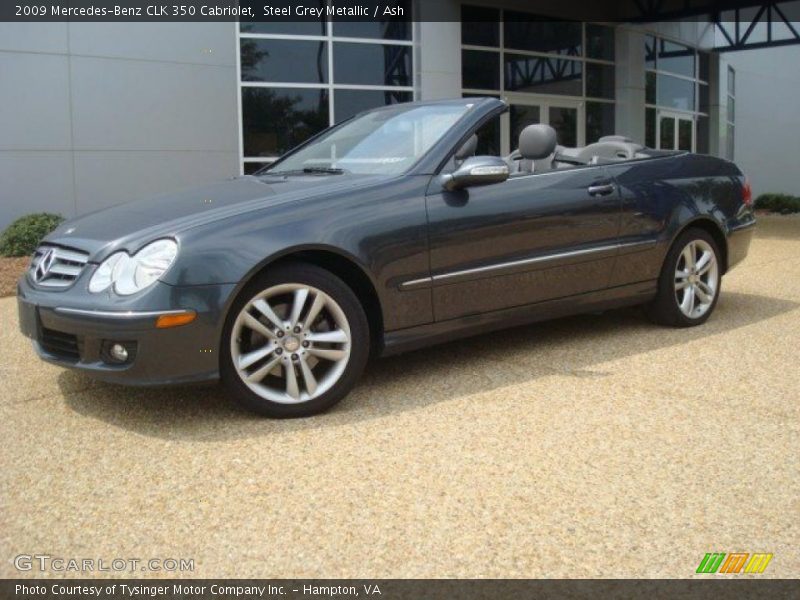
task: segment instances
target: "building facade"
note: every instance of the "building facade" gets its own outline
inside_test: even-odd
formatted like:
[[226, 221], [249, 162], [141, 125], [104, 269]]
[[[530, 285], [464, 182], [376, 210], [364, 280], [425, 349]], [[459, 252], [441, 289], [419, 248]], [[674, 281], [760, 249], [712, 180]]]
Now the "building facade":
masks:
[[[583, 145], [609, 134], [622, 134], [655, 148], [692, 150], [737, 159], [753, 177], [757, 191], [800, 192], [789, 176], [776, 180], [770, 174], [779, 168], [752, 148], [771, 147], [755, 124], [776, 116], [763, 114], [751, 103], [769, 102], [791, 122], [798, 120], [792, 100], [767, 99], [771, 73], [758, 67], [758, 56], [775, 50], [756, 51], [744, 64], [736, 56], [713, 53], [714, 33], [709, 23], [687, 22], [640, 25], [540, 21], [531, 1], [409, 2], [404, 16], [380, 23], [337, 22], [245, 23], [0, 23], [0, 229], [21, 215], [43, 210], [73, 216], [120, 203], [257, 170], [323, 128], [370, 107], [413, 100], [480, 95], [501, 97], [511, 105], [483, 150], [506, 154], [514, 148], [519, 131], [531, 122], [552, 124], [564, 145]], [[800, 78], [781, 79], [781, 97], [796, 99]], [[759, 93], [752, 90], [744, 77], [758, 78]], [[797, 58], [797, 46], [779, 51]], [[777, 138], [793, 144], [785, 129]], [[788, 158], [787, 148], [774, 151]]]

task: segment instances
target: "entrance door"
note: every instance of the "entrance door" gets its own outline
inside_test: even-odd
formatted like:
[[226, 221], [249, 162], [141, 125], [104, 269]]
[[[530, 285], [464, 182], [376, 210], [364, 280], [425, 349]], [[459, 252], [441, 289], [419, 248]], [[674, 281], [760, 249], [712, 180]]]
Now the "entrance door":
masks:
[[665, 150], [683, 150], [693, 152], [695, 151], [695, 132], [696, 130], [694, 118], [683, 114], [659, 111], [657, 122], [657, 130], [656, 135], [658, 149]]
[[501, 120], [501, 142], [503, 155], [507, 155], [518, 146], [519, 133], [528, 125], [536, 123], [548, 124], [556, 130], [558, 144], [570, 147], [580, 146], [584, 145], [583, 108], [583, 102], [564, 98], [555, 98], [537, 95], [508, 93], [506, 99], [511, 107]]

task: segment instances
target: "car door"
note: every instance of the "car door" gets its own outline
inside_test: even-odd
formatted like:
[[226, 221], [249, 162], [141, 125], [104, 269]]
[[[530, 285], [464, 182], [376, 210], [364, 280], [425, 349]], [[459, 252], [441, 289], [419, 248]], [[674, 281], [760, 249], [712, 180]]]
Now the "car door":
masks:
[[512, 177], [502, 183], [456, 191], [444, 191], [437, 176], [432, 179], [426, 198], [428, 214], [432, 293], [435, 319], [439, 321], [539, 302], [607, 288], [616, 252], [620, 217], [620, 201], [615, 186], [603, 166], [586, 166]]

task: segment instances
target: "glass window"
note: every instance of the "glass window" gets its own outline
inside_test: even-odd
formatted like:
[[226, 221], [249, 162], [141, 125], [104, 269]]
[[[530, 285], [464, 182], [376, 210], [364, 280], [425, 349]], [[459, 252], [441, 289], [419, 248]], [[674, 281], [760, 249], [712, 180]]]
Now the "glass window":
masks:
[[[272, 34], [307, 35], [326, 35], [326, 22], [324, 18], [318, 20], [296, 21], [284, 21], [280, 20], [272, 21], [254, 22], [240, 23], [240, 32], [245, 33]], [[317, 1], [317, 7], [325, 7], [325, 0]], [[308, 5], [313, 5], [313, 2], [309, 2]]]
[[695, 88], [695, 82], [661, 74], [658, 74], [657, 85], [657, 104], [661, 106], [690, 111], [695, 111], [695, 100], [694, 96]]
[[347, 84], [402, 86], [412, 86], [411, 47], [382, 44], [347, 43], [334, 43], [334, 71], [336, 83]]
[[504, 43], [507, 48], [529, 51], [575, 56], [582, 56], [582, 26], [580, 22], [562, 22], [543, 20], [535, 20], [535, 16], [525, 13], [510, 11], [504, 11]]
[[735, 122], [735, 99], [731, 96], [727, 96], [727, 120], [731, 122]]
[[525, 105], [511, 105], [509, 111], [511, 146], [518, 149], [519, 136], [523, 129], [529, 125], [541, 122], [541, 114], [539, 106]]
[[665, 71], [689, 77], [695, 77], [695, 52], [693, 48], [665, 40], [659, 38], [658, 43], [659, 47], [658, 56], [657, 69], [661, 71]]
[[615, 67], [612, 65], [608, 65], [586, 62], [586, 96], [609, 99], [614, 99], [615, 95]]
[[647, 35], [645, 39], [645, 68], [653, 70], [656, 69], [656, 48], [657, 42], [655, 37]]
[[500, 21], [499, 10], [490, 8], [478, 7], [462, 5], [462, 22], [461, 26], [462, 44], [495, 47], [499, 47]]
[[615, 29], [613, 28], [589, 23], [586, 26], [586, 57], [611, 61], [615, 61]]
[[573, 147], [577, 147], [578, 117], [578, 109], [562, 107], [551, 107], [549, 109], [549, 123], [556, 131], [558, 143], [564, 146]]
[[728, 69], [728, 80], [727, 82], [728, 94], [735, 95], [735, 72], [733, 68], [729, 66]]
[[582, 68], [582, 61], [551, 57], [535, 57], [513, 54], [505, 54], [505, 89], [511, 91], [578, 96], [583, 95]]
[[656, 109], [652, 108], [646, 108], [645, 113], [645, 145], [650, 148], [656, 148]]
[[402, 105], [391, 106], [358, 116], [326, 132], [313, 142], [273, 165], [268, 172], [300, 171], [308, 168], [339, 169], [361, 174], [398, 174], [407, 170], [438, 141], [469, 109], [468, 101], [458, 105], [451, 104], [420, 106]]
[[675, 119], [672, 117], [661, 117], [660, 124], [659, 148], [663, 150], [675, 150]]
[[494, 90], [500, 90], [500, 54], [496, 52], [487, 52], [471, 50], [462, 50], [462, 87], [467, 88]]
[[656, 104], [657, 100], [656, 95], [656, 73], [652, 72], [647, 72], [645, 76], [646, 80], [645, 85], [645, 99], [647, 104]]
[[709, 121], [708, 117], [699, 117], [697, 122], [696, 143], [696, 153], [709, 154], [710, 150], [709, 145], [710, 134], [709, 127]]
[[272, 163], [272, 161], [266, 162], [248, 162], [250, 161], [244, 163], [244, 174], [253, 174]]
[[241, 75], [243, 81], [265, 81], [287, 83], [326, 83], [328, 79], [327, 44], [321, 41], [303, 41], [242, 38], [241, 43]]
[[[501, 140], [500, 117], [498, 116], [482, 126], [477, 130], [478, 139], [478, 143], [475, 155], [482, 155], [501, 156]], [[477, 94], [464, 94], [461, 96], [465, 98], [476, 97], [486, 97], [485, 95]]]
[[243, 87], [242, 92], [242, 111], [244, 154], [249, 157], [270, 156], [279, 156], [329, 126], [328, 93], [326, 89], [265, 88]]
[[595, 142], [601, 137], [615, 134], [615, 105], [609, 103], [591, 102], [587, 102], [585, 110], [586, 125], [585, 136], [586, 144], [590, 144]]
[[389, 90], [385, 91], [373, 90], [359, 90], [339, 89], [334, 91], [334, 102], [335, 122], [340, 122], [360, 112], [380, 106], [412, 101], [414, 95], [410, 92]]
[[692, 149], [692, 140], [693, 120], [685, 119], [678, 119], [678, 150], [691, 151]]
[[386, 20], [364, 21], [349, 20], [333, 21], [333, 35], [341, 37], [349, 37], [394, 40], [411, 40], [412, 36], [411, 4], [410, 0], [401, 0], [392, 4], [399, 5], [403, 9], [403, 16]]

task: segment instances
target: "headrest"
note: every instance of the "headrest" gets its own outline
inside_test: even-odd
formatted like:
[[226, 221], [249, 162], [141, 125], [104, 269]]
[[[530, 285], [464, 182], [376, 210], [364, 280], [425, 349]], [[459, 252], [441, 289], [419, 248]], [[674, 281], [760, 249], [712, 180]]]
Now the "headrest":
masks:
[[478, 139], [477, 134], [473, 134], [458, 150], [455, 154], [455, 158], [458, 160], [462, 160], [474, 156], [477, 147]]
[[556, 131], [548, 125], [542, 124], [533, 124], [524, 128], [519, 136], [519, 151], [523, 159], [532, 159], [536, 160], [545, 158], [551, 155], [555, 151], [557, 143]]

